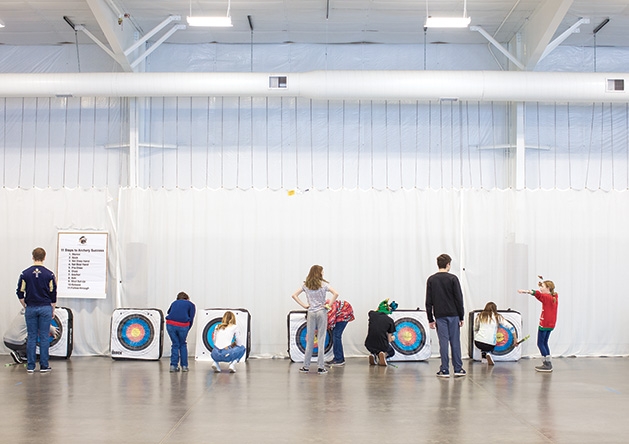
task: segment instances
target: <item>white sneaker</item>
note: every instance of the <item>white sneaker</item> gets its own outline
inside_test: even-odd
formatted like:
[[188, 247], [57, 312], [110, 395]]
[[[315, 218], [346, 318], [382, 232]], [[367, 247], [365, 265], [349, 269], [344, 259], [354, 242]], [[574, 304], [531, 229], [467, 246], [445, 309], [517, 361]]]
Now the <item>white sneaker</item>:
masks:
[[213, 361], [212, 365], [212, 369], [213, 369], [215, 373], [221, 373], [220, 365], [217, 363]]
[[486, 356], [487, 361], [488, 365], [492, 366], [494, 365], [494, 361], [491, 355], [488, 353]]
[[234, 373], [236, 372], [235, 363], [236, 362], [231, 362], [229, 365], [229, 371], [230, 373]]

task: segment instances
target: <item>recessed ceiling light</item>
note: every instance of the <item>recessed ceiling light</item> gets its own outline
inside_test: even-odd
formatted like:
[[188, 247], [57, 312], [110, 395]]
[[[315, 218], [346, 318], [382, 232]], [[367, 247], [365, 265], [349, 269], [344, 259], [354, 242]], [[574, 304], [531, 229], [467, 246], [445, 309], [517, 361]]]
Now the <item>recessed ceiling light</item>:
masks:
[[228, 0], [227, 11], [225, 16], [193, 16], [192, 11], [192, 0], [190, 0], [190, 14], [187, 18], [187, 22], [189, 26], [204, 27], [233, 27], [230, 14], [231, 0]]
[[227, 16], [188, 16], [187, 19], [188, 26], [207, 27], [233, 27], [231, 17]]
[[471, 21], [471, 17], [427, 17], [425, 27], [430, 28], [464, 28], [468, 27]]
[[471, 19], [467, 14], [467, 0], [464, 0], [463, 8], [463, 12], [462, 16], [446, 16], [438, 17], [430, 16], [428, 12], [428, 0], [426, 0], [426, 12], [427, 18], [425, 24], [425, 28], [465, 28], [469, 26]]

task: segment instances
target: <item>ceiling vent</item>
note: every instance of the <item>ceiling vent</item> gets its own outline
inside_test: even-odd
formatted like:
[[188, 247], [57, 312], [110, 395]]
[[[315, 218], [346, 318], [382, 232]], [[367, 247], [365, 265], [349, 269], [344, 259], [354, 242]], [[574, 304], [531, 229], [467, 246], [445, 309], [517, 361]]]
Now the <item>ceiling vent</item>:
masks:
[[611, 92], [624, 92], [625, 90], [624, 83], [624, 79], [607, 79], [607, 86], [606, 91]]
[[287, 87], [287, 76], [270, 76], [269, 79], [269, 88], [272, 89], [286, 89]]

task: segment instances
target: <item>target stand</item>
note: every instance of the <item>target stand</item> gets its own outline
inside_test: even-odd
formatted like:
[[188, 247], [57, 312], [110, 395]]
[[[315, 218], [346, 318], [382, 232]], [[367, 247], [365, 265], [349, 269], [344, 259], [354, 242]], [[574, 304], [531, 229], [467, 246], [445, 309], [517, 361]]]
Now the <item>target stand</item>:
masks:
[[[498, 312], [505, 320], [499, 324], [496, 335], [496, 345], [494, 350], [490, 355], [494, 361], [518, 361], [521, 357], [521, 349], [517, 344], [518, 338], [522, 338], [522, 318], [519, 312], [511, 310], [498, 310]], [[482, 361], [481, 352], [474, 344], [474, 323], [476, 318], [483, 310], [476, 310], [469, 313], [469, 340], [468, 347], [469, 357], [476, 361]]]
[[391, 344], [395, 351], [395, 355], [389, 361], [423, 361], [429, 359], [431, 355], [431, 344], [427, 314], [425, 310], [396, 310], [389, 316], [394, 320], [396, 329], [395, 335], [395, 339]]
[[157, 360], [161, 358], [163, 349], [164, 315], [160, 309], [130, 309], [125, 308], [114, 310], [111, 323], [111, 339], [110, 346], [112, 359]]
[[[307, 311], [303, 310], [289, 312], [287, 317], [288, 331], [288, 349], [289, 357], [292, 362], [304, 362], [307, 339], [307, 321], [306, 317]], [[326, 339], [324, 347], [324, 359], [327, 361], [333, 359], [333, 342], [331, 330], [327, 330]], [[311, 362], [316, 362], [318, 357], [319, 349], [320, 351], [317, 334], [315, 336], [315, 342]]]
[[[55, 307], [55, 315], [51, 321], [51, 325], [59, 330], [59, 336], [57, 337], [49, 336], [50, 345], [49, 346], [49, 357], [55, 357], [68, 358], [71, 356], [73, 349], [73, 314], [71, 309], [63, 307]], [[36, 353], [39, 354], [39, 344], [36, 348]]]
[[247, 310], [243, 309], [210, 308], [198, 311], [195, 323], [198, 325], [197, 330], [197, 334], [195, 360], [200, 361], [212, 361], [211, 353], [215, 346], [214, 340], [216, 327], [221, 324], [222, 318], [226, 311], [231, 311], [236, 316], [236, 325], [240, 331], [240, 335], [245, 342], [246, 352], [239, 362], [243, 362], [249, 357], [251, 346], [251, 315]]

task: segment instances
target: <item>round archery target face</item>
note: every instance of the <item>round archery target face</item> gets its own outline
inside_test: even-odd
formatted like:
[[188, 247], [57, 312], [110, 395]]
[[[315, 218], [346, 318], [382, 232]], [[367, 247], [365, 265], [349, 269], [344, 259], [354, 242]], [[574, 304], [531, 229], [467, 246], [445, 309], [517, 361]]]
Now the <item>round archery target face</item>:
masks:
[[493, 353], [496, 355], [505, 355], [511, 352], [516, 346], [515, 328], [513, 324], [508, 320], [504, 319], [499, 325], [497, 329], [496, 336], [496, 345]]
[[424, 346], [426, 342], [426, 333], [419, 320], [408, 317], [404, 317], [395, 321], [396, 330], [395, 339], [392, 343], [393, 348], [398, 352], [404, 355], [412, 355], [418, 353]]
[[247, 310], [240, 308], [210, 308], [198, 310], [195, 322], [197, 326], [196, 333], [195, 360], [200, 361], [212, 361], [211, 353], [216, 347], [216, 337], [218, 333], [218, 328], [222, 322], [223, 317], [227, 311], [231, 311], [236, 317], [236, 321], [237, 331], [244, 346], [246, 346], [246, 352], [240, 362], [244, 362], [248, 358], [251, 347], [251, 339], [250, 328], [251, 316]]
[[51, 325], [57, 329], [58, 333], [56, 337], [51, 335], [50, 337], [49, 335], [50, 345], [51, 347], [55, 345], [60, 341], [63, 334], [63, 328], [62, 324], [57, 316], [55, 315], [52, 320]]
[[217, 326], [221, 324], [223, 318], [215, 318], [208, 322], [205, 327], [203, 331], [203, 337], [202, 335], [203, 342], [208, 351], [212, 351], [215, 345], [214, 338], [215, 340], [215, 331]]
[[[296, 333], [295, 341], [299, 350], [305, 354], [307, 343], [307, 323], [304, 322], [299, 328]], [[326, 336], [325, 346], [324, 349], [324, 353], [328, 353], [332, 348], [331, 333], [328, 329]], [[318, 342], [318, 334], [315, 334], [315, 338], [314, 347], [312, 355], [314, 357], [318, 356], [319, 343]]]
[[131, 351], [138, 351], [146, 349], [152, 342], [155, 334], [153, 326], [149, 319], [145, 316], [140, 314], [135, 314], [125, 317], [119, 324], [117, 332], [117, 336], [122, 346]]
[[[55, 337], [51, 335], [49, 335], [49, 341], [50, 347], [54, 346], [55, 345], [60, 341], [61, 337], [63, 334], [63, 327], [61, 322], [57, 316], [56, 315], [52, 318], [51, 322], [51, 326], [56, 327], [59, 333], [57, 337]], [[36, 340], [36, 343], [38, 347], [39, 345], [39, 336]]]

